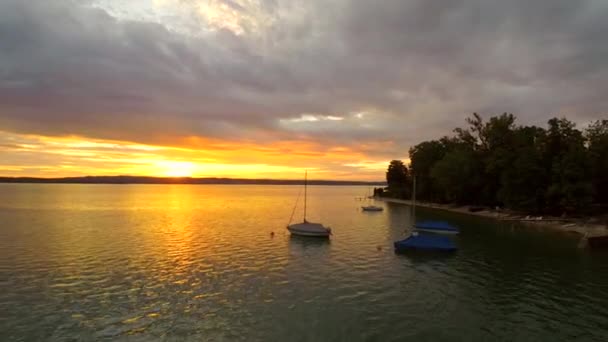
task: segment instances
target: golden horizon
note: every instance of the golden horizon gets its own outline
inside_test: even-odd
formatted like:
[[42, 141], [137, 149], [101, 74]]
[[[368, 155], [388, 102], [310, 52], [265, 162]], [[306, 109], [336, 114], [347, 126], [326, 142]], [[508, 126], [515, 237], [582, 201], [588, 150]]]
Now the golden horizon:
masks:
[[299, 180], [306, 169], [313, 180], [351, 181], [377, 181], [384, 178], [384, 173], [390, 160], [373, 158], [360, 151], [358, 146], [338, 146], [323, 148], [321, 144], [307, 141], [280, 141], [263, 144], [255, 144], [248, 142], [186, 138], [173, 145], [165, 144], [148, 144], [126, 141], [90, 138], [79, 136], [51, 136], [0, 132], [0, 153], [4, 156], [0, 162], [0, 176], [5, 177], [61, 178], [68, 177], [103, 176], [223, 178], [289, 180]]

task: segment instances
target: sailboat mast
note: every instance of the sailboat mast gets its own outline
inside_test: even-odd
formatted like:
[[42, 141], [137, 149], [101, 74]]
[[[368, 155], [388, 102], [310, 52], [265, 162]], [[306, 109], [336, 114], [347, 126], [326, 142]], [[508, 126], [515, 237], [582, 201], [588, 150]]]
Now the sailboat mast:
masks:
[[305, 180], [304, 185], [305, 185], [304, 207], [304, 217], [303, 221], [306, 222], [306, 218], [307, 200], [307, 170], [305, 170]]
[[415, 225], [416, 215], [416, 177], [414, 174], [413, 179], [413, 191], [412, 195], [413, 211], [413, 217], [414, 223]]

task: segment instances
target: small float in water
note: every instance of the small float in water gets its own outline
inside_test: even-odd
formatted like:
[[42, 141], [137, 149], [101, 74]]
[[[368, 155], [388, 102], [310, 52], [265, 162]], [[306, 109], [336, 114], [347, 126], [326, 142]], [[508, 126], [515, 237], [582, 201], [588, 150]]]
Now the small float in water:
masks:
[[449, 238], [444, 236], [430, 235], [426, 235], [413, 232], [410, 236], [403, 240], [394, 242], [395, 252], [404, 253], [410, 251], [425, 251], [448, 252], [453, 252], [457, 250], [457, 247], [453, 241]]
[[414, 225], [415, 230], [420, 231], [439, 234], [450, 234], [452, 235], [459, 234], [459, 230], [455, 227], [444, 221], [424, 221], [418, 222]]

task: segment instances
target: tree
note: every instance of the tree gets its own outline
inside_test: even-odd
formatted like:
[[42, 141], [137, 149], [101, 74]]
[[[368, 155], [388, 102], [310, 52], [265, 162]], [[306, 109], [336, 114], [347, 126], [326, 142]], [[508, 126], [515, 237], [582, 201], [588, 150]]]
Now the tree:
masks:
[[411, 162], [410, 167], [412, 175], [416, 176], [417, 193], [416, 197], [423, 200], [438, 201], [438, 191], [431, 178], [431, 171], [434, 165], [444, 157], [447, 149], [446, 144], [436, 140], [421, 143], [409, 149], [409, 154]]
[[403, 198], [407, 196], [408, 180], [408, 170], [404, 163], [400, 160], [392, 160], [389, 165], [388, 169], [386, 173], [386, 178], [389, 190], [390, 193], [397, 197]]
[[514, 150], [515, 115], [504, 113], [497, 117], [493, 117], [484, 125], [480, 134], [483, 142], [481, 154], [484, 166], [483, 185], [481, 194], [483, 203], [492, 205], [499, 204], [500, 200], [498, 194], [503, 186], [502, 182], [503, 174], [518, 156]]
[[482, 166], [476, 176], [480, 178], [481, 182], [480, 192], [478, 198], [479, 203], [493, 206], [501, 203], [498, 194], [500, 190], [502, 175], [505, 170], [512, 162], [515, 157], [512, 149], [513, 135], [516, 117], [512, 114], [504, 113], [502, 115], [490, 118], [489, 122], [484, 122], [481, 116], [477, 112], [465, 120], [469, 125], [468, 129], [458, 128], [454, 130], [456, 137], [460, 144], [471, 148], [474, 152], [474, 158]]
[[512, 151], [515, 156], [511, 163], [503, 170], [501, 178], [501, 186], [498, 197], [507, 207], [536, 213], [540, 213], [544, 207], [544, 198], [546, 191], [546, 173], [542, 161], [541, 151], [537, 143], [540, 140], [544, 137], [545, 131], [541, 128], [533, 127], [520, 127], [515, 130], [513, 134], [513, 142]]
[[443, 191], [446, 200], [450, 202], [454, 202], [463, 204], [468, 203], [475, 202], [475, 197], [478, 186], [477, 178], [478, 170], [473, 150], [464, 148], [459, 148], [446, 154], [445, 157], [434, 165], [431, 171], [431, 177]]
[[[608, 120], [597, 121], [589, 126], [583, 134], [570, 120], [556, 118], [549, 120], [547, 129], [531, 126], [518, 126], [514, 115], [506, 113], [484, 120], [475, 112], [467, 121], [468, 127], [454, 129], [454, 135], [420, 143], [410, 148], [409, 155], [411, 160], [410, 173], [417, 177], [417, 198], [437, 202], [452, 202], [462, 204], [506, 205], [507, 207], [528, 212], [560, 214], [585, 212], [592, 202], [608, 204]], [[405, 184], [409, 184], [407, 169], [400, 161], [392, 161], [386, 176], [393, 193], [404, 196], [402, 189], [408, 189]]]
[[387, 182], [389, 185], [393, 184], [395, 185], [406, 184], [408, 177], [408, 170], [404, 163], [400, 160], [392, 160], [389, 165], [386, 175]]
[[594, 198], [596, 202], [604, 204], [608, 203], [608, 120], [599, 120], [591, 124], [590, 124], [585, 133], [588, 145], [589, 157], [591, 172], [591, 178], [593, 187], [595, 191]]
[[546, 191], [547, 209], [554, 214], [560, 214], [566, 211], [573, 212], [579, 211], [591, 203], [593, 190], [590, 178], [590, 172], [589, 157], [585, 148], [585, 141], [581, 131], [575, 129], [575, 124], [564, 118], [560, 119], [554, 118], [548, 121], [549, 127], [545, 143], [544, 158], [545, 167], [550, 178], [550, 185]]

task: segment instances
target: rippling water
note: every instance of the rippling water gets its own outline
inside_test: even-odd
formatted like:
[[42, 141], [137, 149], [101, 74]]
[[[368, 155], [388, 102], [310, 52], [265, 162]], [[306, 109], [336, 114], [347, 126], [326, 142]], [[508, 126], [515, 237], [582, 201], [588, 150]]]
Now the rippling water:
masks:
[[459, 252], [450, 257], [428, 255], [402, 256], [393, 254], [392, 242], [401, 237], [411, 219], [408, 207], [384, 203], [384, 213], [362, 213], [355, 198], [368, 192], [362, 187], [309, 187], [309, 219], [332, 226], [334, 235], [330, 241], [291, 238], [285, 230], [299, 187], [288, 186], [174, 185], [0, 185], [0, 341], [73, 341], [77, 340], [264, 341], [604, 341], [608, 338], [608, 255], [578, 250], [576, 238], [442, 212], [418, 209], [418, 217], [445, 219], [460, 227]]

